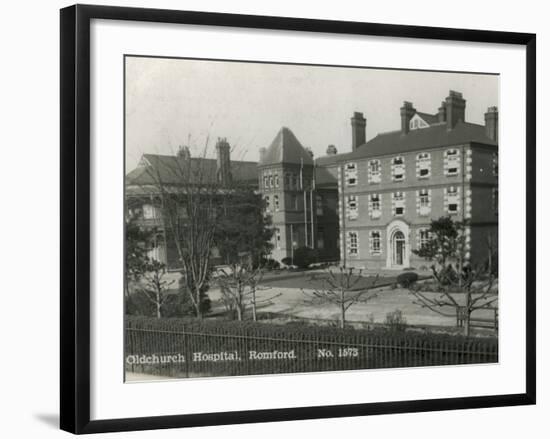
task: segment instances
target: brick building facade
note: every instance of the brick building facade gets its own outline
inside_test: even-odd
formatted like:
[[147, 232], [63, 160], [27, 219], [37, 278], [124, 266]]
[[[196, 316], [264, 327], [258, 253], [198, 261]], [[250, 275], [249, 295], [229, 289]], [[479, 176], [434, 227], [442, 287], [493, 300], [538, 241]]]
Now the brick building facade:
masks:
[[[214, 178], [243, 180], [257, 188], [266, 201], [266, 214], [271, 216], [274, 233], [272, 258], [279, 260], [291, 256], [296, 248], [305, 246], [317, 249], [322, 259], [359, 267], [399, 269], [424, 266], [427, 262], [415, 256], [412, 250], [419, 249], [428, 237], [428, 230], [431, 220], [446, 216], [462, 221], [467, 220], [467, 258], [473, 262], [481, 262], [488, 256], [487, 240], [497, 243], [498, 223], [498, 112], [496, 107], [490, 107], [485, 115], [485, 126], [466, 122], [466, 102], [460, 92], [450, 91], [435, 113], [424, 113], [416, 110], [411, 102], [405, 102], [399, 110], [401, 119], [400, 129], [380, 134], [366, 142], [367, 120], [357, 111], [351, 119], [351, 152], [339, 154], [334, 146], [329, 145], [326, 156], [315, 159], [288, 128], [282, 127], [269, 146], [261, 149], [259, 163], [230, 161], [228, 143], [223, 139], [217, 146], [217, 160], [193, 159], [212, 168]], [[127, 175], [127, 197], [142, 197], [147, 181], [145, 169], [157, 168], [164, 173], [168, 162], [182, 158], [166, 156], [144, 155], [139, 167]], [[169, 244], [157, 251], [166, 260], [171, 260]], [[153, 203], [145, 203], [142, 210], [146, 213], [154, 208]], [[152, 201], [155, 195], [148, 194]]]

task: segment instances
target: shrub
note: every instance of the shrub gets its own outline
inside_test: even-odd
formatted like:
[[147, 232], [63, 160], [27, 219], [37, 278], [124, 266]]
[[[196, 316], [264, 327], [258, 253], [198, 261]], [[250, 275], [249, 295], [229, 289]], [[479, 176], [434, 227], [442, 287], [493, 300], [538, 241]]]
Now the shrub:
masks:
[[391, 331], [404, 331], [406, 327], [407, 323], [406, 319], [404, 318], [401, 310], [397, 309], [394, 311], [386, 314], [386, 324]]
[[291, 257], [284, 257], [286, 258], [282, 258], [281, 261], [284, 265], [288, 266], [292, 265], [292, 261]]
[[404, 288], [408, 288], [412, 286], [418, 279], [418, 274], [414, 272], [406, 272], [399, 274], [397, 277], [397, 284]]
[[318, 254], [316, 250], [306, 247], [299, 247], [294, 252], [294, 265], [300, 268], [308, 268], [310, 264], [316, 262], [318, 258]]
[[263, 259], [261, 262], [262, 269], [263, 268], [267, 270], [276, 270], [280, 269], [280, 264], [277, 260], [273, 259]]

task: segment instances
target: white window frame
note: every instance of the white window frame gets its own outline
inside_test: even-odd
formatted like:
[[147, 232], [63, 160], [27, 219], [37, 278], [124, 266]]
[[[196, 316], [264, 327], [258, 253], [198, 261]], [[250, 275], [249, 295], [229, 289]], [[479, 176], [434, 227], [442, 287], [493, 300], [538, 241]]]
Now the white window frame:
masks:
[[[445, 210], [448, 214], [453, 215], [457, 215], [460, 211], [460, 187], [455, 186], [451, 186], [444, 189], [444, 196]], [[450, 210], [450, 206], [456, 204], [456, 210]]]
[[348, 255], [351, 256], [359, 256], [359, 233], [356, 231], [348, 231], [347, 233]]
[[418, 215], [423, 216], [429, 216], [431, 212], [431, 189], [424, 188], [417, 191], [417, 211]]
[[382, 252], [382, 235], [380, 230], [371, 230], [369, 233], [369, 237], [370, 251], [371, 255], [380, 255]]
[[359, 199], [357, 195], [349, 195], [347, 196], [346, 197], [346, 205], [347, 219], [351, 221], [357, 220], [359, 215]]
[[[406, 193], [402, 191], [392, 192], [392, 210], [393, 216], [396, 216], [401, 217], [405, 215], [406, 211]], [[397, 213], [397, 208], [402, 208], [402, 213]]]
[[[416, 159], [416, 171], [418, 179], [427, 179], [431, 177], [431, 154], [427, 152], [422, 152], [417, 154]], [[427, 171], [427, 175], [422, 175], [422, 171]]]
[[[444, 151], [444, 174], [447, 176], [455, 176], [459, 175], [460, 165], [461, 162], [460, 151], [458, 148], [451, 148]], [[455, 171], [451, 172], [452, 169], [455, 169]]]
[[268, 196], [267, 194], [265, 197], [265, 208], [267, 212], [271, 211], [270, 198], [269, 194]]
[[274, 207], [275, 211], [279, 211], [280, 210], [279, 195], [274, 195], [273, 197]]
[[[381, 182], [381, 161], [378, 159], [368, 160], [368, 182], [372, 184], [376, 184]], [[372, 170], [374, 165], [376, 166], [376, 170]]]
[[429, 228], [420, 228], [419, 230], [418, 228], [417, 243], [417, 248], [418, 250], [422, 249], [425, 244], [429, 242], [431, 238]]
[[357, 162], [349, 162], [344, 165], [345, 173], [345, 178], [346, 186], [353, 187], [353, 186], [357, 186], [358, 180]]
[[[374, 193], [376, 194], [369, 194], [369, 214], [372, 219], [377, 219], [381, 217], [382, 213], [382, 194]], [[377, 200], [374, 199], [377, 198]]]
[[274, 185], [277, 189], [279, 186], [279, 175], [280, 174], [276, 173], [274, 175]]
[[[406, 177], [406, 169], [405, 160], [403, 156], [396, 156], [391, 159], [391, 168], [392, 180], [398, 182], [405, 181]], [[401, 161], [401, 163], [396, 163], [396, 161]]]

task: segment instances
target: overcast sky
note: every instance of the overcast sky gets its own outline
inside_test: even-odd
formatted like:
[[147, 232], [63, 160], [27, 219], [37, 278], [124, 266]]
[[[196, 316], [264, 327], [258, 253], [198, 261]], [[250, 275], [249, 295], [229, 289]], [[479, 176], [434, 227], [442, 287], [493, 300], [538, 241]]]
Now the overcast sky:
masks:
[[328, 144], [335, 144], [339, 152], [351, 151], [351, 134], [350, 119], [354, 111], [363, 112], [367, 120], [367, 140], [379, 133], [401, 128], [399, 110], [405, 100], [412, 102], [417, 110], [434, 114], [451, 89], [462, 92], [466, 102], [466, 121], [483, 124], [486, 107], [498, 105], [498, 76], [492, 75], [422, 72], [359, 68], [324, 67], [152, 58], [126, 57], [126, 150], [127, 170], [133, 169], [143, 153], [173, 154], [180, 145], [190, 145], [192, 154], [199, 155], [208, 142], [208, 155], [215, 157], [215, 139], [225, 136], [233, 147], [232, 159], [257, 161], [259, 148], [268, 146], [282, 126], [289, 127], [304, 146], [312, 148], [316, 158], [324, 155]]

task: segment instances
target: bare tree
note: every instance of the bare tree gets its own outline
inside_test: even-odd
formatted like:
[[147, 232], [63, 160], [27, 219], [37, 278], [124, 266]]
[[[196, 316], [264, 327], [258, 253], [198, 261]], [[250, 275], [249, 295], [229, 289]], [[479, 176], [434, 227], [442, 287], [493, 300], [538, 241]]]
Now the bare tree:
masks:
[[167, 297], [166, 292], [168, 288], [175, 281], [167, 281], [163, 279], [166, 273], [166, 269], [165, 265], [153, 259], [146, 263], [142, 277], [144, 282], [140, 290], [155, 306], [157, 319], [162, 317], [162, 307], [164, 304]]
[[[465, 264], [466, 254], [465, 224], [460, 222], [454, 222], [449, 218], [442, 218], [432, 221], [430, 231], [432, 235], [427, 245], [416, 253], [433, 262], [431, 267], [432, 273], [431, 279], [411, 285], [410, 291], [415, 297], [414, 303], [446, 317], [457, 317], [457, 322], [462, 321], [465, 335], [469, 336], [471, 332], [472, 313], [478, 310], [491, 309], [498, 303], [498, 281], [493, 269], [494, 260], [489, 259], [488, 263], [475, 266]], [[492, 240], [488, 237], [488, 254], [494, 255], [495, 251]]]
[[217, 269], [217, 282], [220, 287], [222, 295], [222, 299], [225, 304], [227, 309], [236, 311], [238, 320], [244, 320], [244, 315], [247, 308], [251, 306], [253, 320], [257, 321], [257, 306], [262, 303], [267, 303], [281, 294], [276, 294], [266, 298], [258, 299], [257, 295], [257, 291], [261, 289], [260, 284], [263, 277], [263, 273], [261, 267], [253, 268], [252, 264], [244, 259], [238, 263], [232, 263], [225, 267]]
[[311, 293], [306, 292], [302, 290], [303, 294], [307, 297], [306, 302], [312, 304], [331, 304], [338, 307], [340, 315], [339, 323], [341, 328], [345, 328], [346, 316], [346, 312], [354, 305], [358, 303], [366, 303], [376, 297], [376, 293], [368, 293], [375, 287], [378, 280], [378, 274], [372, 283], [366, 284], [366, 278], [362, 274], [362, 269], [355, 272], [354, 268], [348, 268], [340, 266], [336, 273], [331, 269], [326, 269], [323, 277], [311, 276], [312, 285], [316, 285], [320, 281], [321, 287], [314, 287]]

